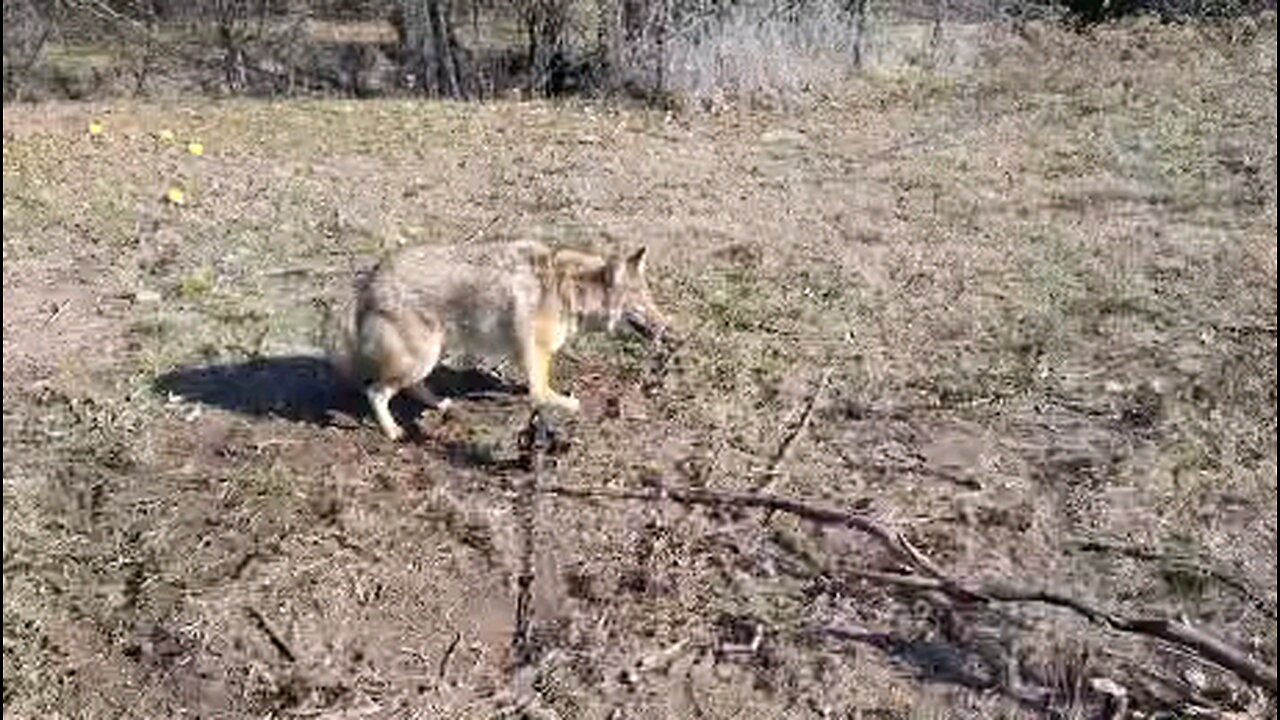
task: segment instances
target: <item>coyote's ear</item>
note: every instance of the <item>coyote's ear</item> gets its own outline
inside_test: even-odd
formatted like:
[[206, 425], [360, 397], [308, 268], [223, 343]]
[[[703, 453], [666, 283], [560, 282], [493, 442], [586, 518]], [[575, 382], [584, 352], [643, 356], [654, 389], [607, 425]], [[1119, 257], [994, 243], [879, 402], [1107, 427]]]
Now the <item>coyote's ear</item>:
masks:
[[645, 262], [647, 254], [647, 247], [642, 246], [628, 257], [627, 261], [628, 267], [634, 271], [638, 275], [643, 275], [645, 271]]

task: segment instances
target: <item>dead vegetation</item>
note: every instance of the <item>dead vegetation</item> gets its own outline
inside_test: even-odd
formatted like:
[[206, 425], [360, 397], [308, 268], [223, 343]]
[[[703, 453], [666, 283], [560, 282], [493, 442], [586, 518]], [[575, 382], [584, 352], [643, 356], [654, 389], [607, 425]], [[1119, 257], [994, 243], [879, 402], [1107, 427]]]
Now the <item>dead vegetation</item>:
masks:
[[[1272, 19], [1246, 31], [1138, 22], [1081, 36], [1034, 24], [969, 74], [873, 73], [801, 113], [719, 106], [713, 114], [670, 114], [587, 102], [458, 104], [391, 101], [58, 104], [6, 109], [4, 124], [4, 704], [7, 717], [348, 716], [975, 717], [1274, 716], [1274, 698], [1176, 634], [1191, 626], [1266, 668], [1275, 667], [1276, 38]], [[391, 244], [520, 236], [571, 244], [650, 243], [656, 296], [680, 323], [682, 343], [657, 354], [628, 339], [583, 338], [558, 369], [585, 412], [554, 424], [537, 487], [519, 442], [527, 412], [483, 374], [441, 373], [441, 393], [470, 396], [448, 413], [420, 418], [413, 443], [387, 444], [313, 354], [323, 308], [343, 297], [352, 274]], [[786, 511], [803, 505], [872, 521], [888, 542]], [[1153, 617], [1167, 642], [1118, 631]], [[752, 511], [760, 487], [794, 504]], [[1067, 597], [1084, 604], [1082, 616], [1040, 602]], [[163, 200], [174, 185], [185, 190], [182, 206]]]

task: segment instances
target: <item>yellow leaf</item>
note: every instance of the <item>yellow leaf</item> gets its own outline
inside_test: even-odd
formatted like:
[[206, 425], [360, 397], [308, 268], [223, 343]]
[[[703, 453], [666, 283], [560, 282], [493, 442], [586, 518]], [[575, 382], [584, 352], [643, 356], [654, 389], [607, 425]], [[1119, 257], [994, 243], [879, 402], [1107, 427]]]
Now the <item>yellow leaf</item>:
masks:
[[99, 136], [103, 134], [104, 130], [104, 126], [102, 122], [98, 120], [94, 120], [90, 122], [88, 130], [91, 136]]
[[202, 143], [196, 142], [192, 142], [188, 144], [188, 150], [191, 155], [198, 156], [202, 156], [204, 152], [204, 148]]
[[170, 188], [166, 194], [166, 198], [171, 204], [178, 205], [185, 205], [185, 193], [179, 188], [173, 187], [175, 188]]

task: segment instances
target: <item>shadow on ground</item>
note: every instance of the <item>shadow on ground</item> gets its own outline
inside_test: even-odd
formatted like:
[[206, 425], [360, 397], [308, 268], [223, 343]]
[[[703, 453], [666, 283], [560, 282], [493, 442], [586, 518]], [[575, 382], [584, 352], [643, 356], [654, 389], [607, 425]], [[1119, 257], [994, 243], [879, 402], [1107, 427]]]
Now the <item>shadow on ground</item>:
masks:
[[1095, 717], [1099, 708], [1085, 708], [1082, 697], [1067, 698], [1055, 697], [1053, 689], [1042, 679], [1029, 676], [1022, 681], [1011, 684], [1003, 668], [1012, 659], [989, 647], [982, 647], [979, 643], [961, 644], [946, 641], [904, 637], [894, 633], [866, 632], [836, 633], [837, 639], [879, 649], [922, 682], [954, 685], [985, 693], [999, 693], [1039, 716], [1050, 718], [1069, 717], [1056, 704], [1075, 708], [1081, 716]]
[[[158, 378], [154, 385], [160, 393], [171, 393], [187, 400], [250, 416], [283, 418], [291, 421], [330, 425], [339, 417], [362, 418], [368, 415], [368, 407], [361, 393], [337, 375], [325, 359], [312, 356], [281, 356], [236, 363], [218, 364], [177, 369]], [[518, 393], [521, 389], [479, 369], [456, 370], [439, 366], [427, 381], [431, 389], [442, 398], [493, 399]], [[401, 422], [407, 422], [421, 413], [422, 405], [401, 394], [392, 405], [393, 412]]]

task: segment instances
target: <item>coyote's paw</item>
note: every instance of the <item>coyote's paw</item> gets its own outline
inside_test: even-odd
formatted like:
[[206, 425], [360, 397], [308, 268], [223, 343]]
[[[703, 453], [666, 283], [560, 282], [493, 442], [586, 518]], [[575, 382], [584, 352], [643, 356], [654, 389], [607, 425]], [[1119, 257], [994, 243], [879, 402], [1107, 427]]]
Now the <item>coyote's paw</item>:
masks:
[[566, 395], [554, 394], [545, 401], [546, 405], [571, 413], [578, 413], [580, 409], [580, 402], [577, 398]]

